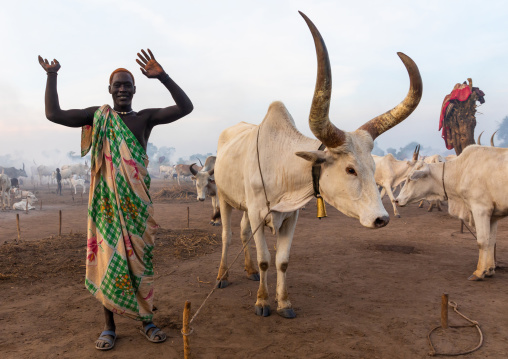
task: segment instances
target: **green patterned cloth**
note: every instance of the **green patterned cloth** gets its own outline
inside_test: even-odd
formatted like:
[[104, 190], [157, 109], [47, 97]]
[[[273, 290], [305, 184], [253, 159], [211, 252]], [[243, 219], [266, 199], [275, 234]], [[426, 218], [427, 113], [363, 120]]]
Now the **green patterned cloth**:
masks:
[[113, 312], [138, 320], [151, 321], [153, 316], [154, 275], [152, 262], [155, 232], [157, 225], [153, 218], [153, 206], [149, 195], [150, 179], [147, 171], [148, 159], [143, 148], [115, 111], [108, 105], [104, 105], [95, 112], [93, 126], [84, 126], [82, 130], [81, 155], [86, 155], [91, 149], [91, 179], [89, 197], [87, 232], [86, 287], [104, 306]]

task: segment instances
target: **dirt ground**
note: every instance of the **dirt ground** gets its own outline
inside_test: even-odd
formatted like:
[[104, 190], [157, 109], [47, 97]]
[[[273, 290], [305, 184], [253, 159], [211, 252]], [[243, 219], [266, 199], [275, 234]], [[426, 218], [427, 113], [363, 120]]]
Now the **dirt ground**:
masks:
[[[393, 218], [387, 227], [377, 230], [369, 230], [327, 205], [328, 217], [319, 221], [312, 201], [300, 215], [293, 243], [288, 272], [289, 294], [297, 315], [293, 320], [284, 319], [275, 313], [275, 238], [266, 231], [272, 256], [268, 279], [273, 315], [265, 318], [256, 316], [253, 311], [258, 283], [246, 279], [241, 259], [235, 263], [229, 277], [231, 286], [215, 291], [192, 325], [194, 332], [190, 337], [192, 358], [426, 358], [429, 351], [427, 336], [430, 330], [440, 323], [441, 293], [447, 293], [465, 315], [479, 322], [484, 335], [484, 346], [467, 358], [508, 358], [508, 309], [506, 302], [508, 291], [508, 272], [506, 268], [508, 223], [502, 220], [499, 224], [497, 254], [501, 266], [493, 277], [480, 282], [471, 282], [466, 279], [475, 270], [478, 254], [476, 242], [470, 233], [459, 234], [460, 223], [445, 212], [429, 212], [414, 205], [400, 209], [402, 218]], [[190, 299], [193, 313], [199, 307], [215, 283], [221, 252], [221, 227], [212, 227], [208, 223], [212, 210], [210, 200], [200, 204], [192, 196], [155, 200], [155, 217], [161, 227], [156, 240], [155, 260], [156, 284], [155, 304], [158, 308], [154, 321], [168, 333], [169, 339], [163, 344], [149, 343], [138, 331], [139, 323], [116, 316], [118, 338], [114, 350], [99, 353], [93, 345], [103, 326], [102, 307], [84, 287], [85, 263], [87, 194], [81, 204], [80, 194], [72, 197], [68, 188], [61, 198], [42, 186], [37, 195], [43, 204], [28, 214], [20, 211], [21, 242], [17, 243], [16, 211], [0, 212], [0, 358], [183, 358], [183, 341], [180, 333], [184, 303]], [[433, 339], [442, 351], [458, 351], [477, 346], [478, 335], [472, 327], [435, 333]], [[235, 210], [233, 220], [234, 237], [229, 257], [231, 262], [241, 248], [239, 237], [240, 212]], [[153, 180], [152, 194], [166, 185], [162, 180]], [[450, 312], [450, 324], [465, 324], [464, 320]], [[58, 210], [62, 210], [62, 237], [58, 236]], [[187, 207], [190, 215], [190, 224], [187, 230]], [[385, 205], [392, 214], [391, 207], [385, 198]]]

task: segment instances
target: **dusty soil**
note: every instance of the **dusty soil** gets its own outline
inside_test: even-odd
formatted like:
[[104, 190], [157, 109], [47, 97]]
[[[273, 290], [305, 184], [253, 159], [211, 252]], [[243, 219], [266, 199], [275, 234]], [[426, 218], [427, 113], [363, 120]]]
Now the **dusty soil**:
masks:
[[[460, 223], [443, 212], [428, 213], [415, 205], [401, 209], [402, 218], [392, 218], [389, 226], [378, 230], [370, 230], [328, 206], [328, 218], [319, 221], [313, 202], [300, 215], [293, 244], [288, 272], [289, 294], [297, 315], [292, 321], [274, 314], [264, 319], [253, 314], [258, 283], [246, 279], [241, 260], [234, 264], [230, 276], [231, 286], [214, 292], [192, 325], [194, 331], [190, 338], [193, 358], [426, 358], [429, 351], [427, 336], [429, 331], [440, 323], [441, 294], [446, 292], [464, 314], [480, 323], [485, 339], [483, 347], [467, 358], [508, 358], [508, 309], [506, 302], [508, 291], [508, 271], [502, 266], [493, 278], [480, 282], [471, 282], [466, 279], [475, 270], [478, 253], [476, 242], [471, 234], [459, 234]], [[208, 223], [212, 211], [210, 201], [196, 203], [189, 185], [186, 196], [155, 199], [156, 219], [161, 227], [156, 240], [155, 262], [156, 276], [156, 323], [169, 334], [169, 339], [163, 344], [151, 344], [139, 334], [138, 323], [116, 316], [118, 337], [113, 351], [99, 352], [93, 347], [103, 325], [102, 307], [84, 288], [86, 211], [87, 194], [82, 205], [79, 193], [73, 198], [67, 188], [61, 198], [46, 187], [38, 190], [43, 207], [27, 214], [20, 212], [21, 241], [17, 243], [16, 214], [13, 210], [0, 213], [0, 358], [183, 358], [183, 342], [180, 332], [184, 302], [191, 300], [193, 314], [214, 286], [221, 254], [220, 227], [212, 227]], [[473, 328], [437, 332], [433, 338], [440, 350], [456, 351], [474, 347], [479, 339]], [[506, 237], [508, 233], [507, 221], [499, 225], [497, 255], [502, 265], [507, 255]], [[275, 238], [268, 234], [273, 266], [269, 270], [269, 287], [273, 310], [276, 279], [273, 263]], [[239, 230], [240, 212], [234, 212], [234, 238], [229, 256], [231, 261], [240, 249]], [[450, 313], [450, 324], [466, 324], [457, 314]], [[151, 193], [159, 192], [166, 184], [155, 179]], [[63, 210], [62, 237], [58, 236], [59, 210]], [[190, 214], [190, 224], [187, 230], [187, 207]]]

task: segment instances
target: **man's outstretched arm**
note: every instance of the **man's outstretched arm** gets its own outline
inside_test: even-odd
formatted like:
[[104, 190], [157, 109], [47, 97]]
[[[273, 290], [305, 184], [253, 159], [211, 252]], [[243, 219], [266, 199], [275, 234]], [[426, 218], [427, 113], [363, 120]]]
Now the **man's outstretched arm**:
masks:
[[59, 62], [55, 59], [50, 63], [39, 55], [39, 62], [46, 72], [47, 74], [47, 80], [45, 96], [45, 110], [47, 119], [55, 123], [70, 127], [80, 127], [86, 125], [92, 125], [94, 113], [99, 107], [92, 107], [81, 110], [61, 110], [57, 90], [57, 73], [60, 68]]
[[138, 53], [139, 59], [136, 59], [137, 63], [141, 66], [141, 72], [149, 78], [158, 78], [170, 92], [176, 104], [176, 105], [156, 110], [150, 117], [150, 125], [154, 126], [157, 125], [171, 123], [183, 117], [192, 112], [193, 108], [193, 104], [186, 94], [169, 76], [155, 59], [149, 48], [148, 51], [149, 55], [143, 50], [141, 50], [143, 54]]

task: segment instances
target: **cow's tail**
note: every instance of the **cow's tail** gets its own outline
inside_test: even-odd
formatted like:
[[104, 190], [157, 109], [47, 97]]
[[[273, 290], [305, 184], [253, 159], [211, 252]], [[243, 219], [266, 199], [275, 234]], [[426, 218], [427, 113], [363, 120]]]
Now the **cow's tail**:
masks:
[[212, 217], [213, 222], [214, 221], [220, 218], [221, 218], [220, 208], [219, 208]]

